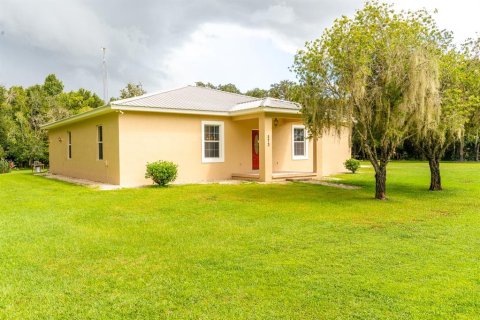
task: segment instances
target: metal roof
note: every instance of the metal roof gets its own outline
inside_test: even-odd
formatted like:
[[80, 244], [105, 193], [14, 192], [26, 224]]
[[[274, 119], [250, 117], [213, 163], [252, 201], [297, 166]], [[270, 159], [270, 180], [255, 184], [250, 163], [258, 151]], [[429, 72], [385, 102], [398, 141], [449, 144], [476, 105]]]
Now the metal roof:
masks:
[[122, 100], [115, 101], [110, 104], [114, 106], [141, 107], [177, 110], [189, 110], [219, 112], [227, 112], [251, 109], [261, 107], [266, 107], [295, 110], [300, 110], [300, 106], [293, 102], [270, 98], [259, 98], [202, 87], [192, 86], [187, 86], [180, 88], [163, 92], [153, 93]]
[[111, 104], [41, 126], [47, 130], [101, 115], [111, 112], [121, 112], [122, 110], [148, 112], [157, 112], [227, 116], [239, 115], [249, 113], [255, 113], [261, 111], [294, 114], [300, 114], [301, 108], [299, 104], [292, 102], [268, 97], [266, 98], [259, 98], [238, 94], [226, 92], [214, 89], [192, 86], [188, 86], [168, 91], [147, 94], [140, 96], [111, 102]]

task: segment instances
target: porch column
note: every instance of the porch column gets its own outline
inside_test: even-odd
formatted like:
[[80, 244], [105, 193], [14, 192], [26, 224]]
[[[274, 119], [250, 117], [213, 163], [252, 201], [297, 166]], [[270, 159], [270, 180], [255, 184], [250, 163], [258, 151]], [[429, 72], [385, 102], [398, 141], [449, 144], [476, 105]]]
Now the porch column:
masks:
[[313, 139], [313, 170], [315, 174], [316, 172], [316, 178], [321, 178], [323, 174], [322, 165], [321, 155], [322, 149], [322, 138], [317, 137], [319, 136], [314, 136]]
[[259, 181], [266, 182], [272, 181], [272, 118], [264, 115], [259, 117], [259, 142], [260, 160], [259, 177]]

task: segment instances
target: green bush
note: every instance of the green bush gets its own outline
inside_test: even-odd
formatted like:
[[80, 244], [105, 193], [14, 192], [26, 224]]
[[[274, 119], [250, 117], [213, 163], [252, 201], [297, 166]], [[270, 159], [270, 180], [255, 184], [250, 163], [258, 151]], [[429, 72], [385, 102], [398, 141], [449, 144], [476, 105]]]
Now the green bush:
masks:
[[354, 173], [359, 169], [361, 162], [358, 160], [352, 158], [347, 160], [344, 163], [345, 168], [353, 173]]
[[10, 166], [9, 162], [3, 159], [0, 159], [0, 174], [7, 173], [11, 172], [10, 171]]
[[177, 178], [177, 173], [178, 165], [172, 162], [160, 160], [156, 162], [151, 163], [147, 163], [147, 170], [144, 178], [150, 178], [157, 184], [161, 186], [165, 186], [169, 183], [173, 181]]

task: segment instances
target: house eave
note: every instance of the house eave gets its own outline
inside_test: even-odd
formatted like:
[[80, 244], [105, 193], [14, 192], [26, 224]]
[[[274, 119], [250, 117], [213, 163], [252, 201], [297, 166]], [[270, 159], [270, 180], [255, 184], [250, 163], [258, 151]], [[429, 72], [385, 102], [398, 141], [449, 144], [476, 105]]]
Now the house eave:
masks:
[[42, 125], [41, 128], [47, 130], [53, 129], [84, 120], [113, 112], [114, 111], [110, 105], [105, 105], [107, 106], [100, 107], [80, 114], [76, 115], [60, 120]]
[[300, 110], [289, 109], [270, 107], [259, 107], [233, 111], [218, 111], [179, 109], [167, 108], [145, 107], [128, 106], [118, 105], [107, 105], [92, 110], [57, 121], [42, 125], [41, 128], [47, 130], [53, 129], [81, 121], [116, 111], [150, 112], [159, 113], [185, 114], [188, 115], [203, 115], [214, 116], [229, 117], [253, 114], [258, 113], [269, 113], [286, 114], [293, 115], [291, 114], [301, 115]]
[[142, 107], [132, 106], [116, 105], [112, 105], [112, 109], [115, 110], [126, 111], [143, 112], [166, 113], [183, 114], [202, 115], [225, 116], [229, 116], [229, 112], [217, 111], [200, 110], [184, 109], [162, 108], [154, 107]]
[[181, 109], [166, 108], [148, 107], [127, 106], [121, 105], [112, 105], [112, 109], [115, 110], [127, 111], [142, 112], [171, 113], [176, 114], [207, 115], [216, 116], [222, 116], [226, 117], [242, 115], [258, 113], [263, 112], [269, 112], [289, 114], [301, 114], [300, 110], [293, 109], [289, 109], [270, 107], [259, 107], [240, 110], [232, 111], [213, 111], [203, 110]]

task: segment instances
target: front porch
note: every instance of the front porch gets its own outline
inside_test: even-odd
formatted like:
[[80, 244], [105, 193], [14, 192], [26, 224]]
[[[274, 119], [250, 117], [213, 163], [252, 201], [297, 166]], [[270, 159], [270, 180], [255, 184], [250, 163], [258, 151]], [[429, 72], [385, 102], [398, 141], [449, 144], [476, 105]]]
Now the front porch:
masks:
[[[257, 113], [233, 117], [234, 121], [242, 128], [242, 136], [248, 139], [249, 143], [236, 146], [241, 151], [240, 168], [235, 169], [231, 177], [236, 180], [247, 180], [263, 182], [291, 180], [309, 180], [322, 177], [322, 169], [320, 155], [322, 144], [321, 139], [309, 137], [303, 125], [303, 120], [300, 113], [280, 113], [261, 112]], [[300, 127], [300, 140], [305, 142], [297, 142], [297, 134]]]
[[[310, 172], [288, 171], [277, 171], [272, 173], [270, 181], [298, 180], [310, 180], [316, 178], [317, 174], [314, 172]], [[244, 173], [236, 173], [232, 174], [232, 179], [237, 180], [256, 181], [260, 181], [260, 170], [255, 170], [250, 172]]]

